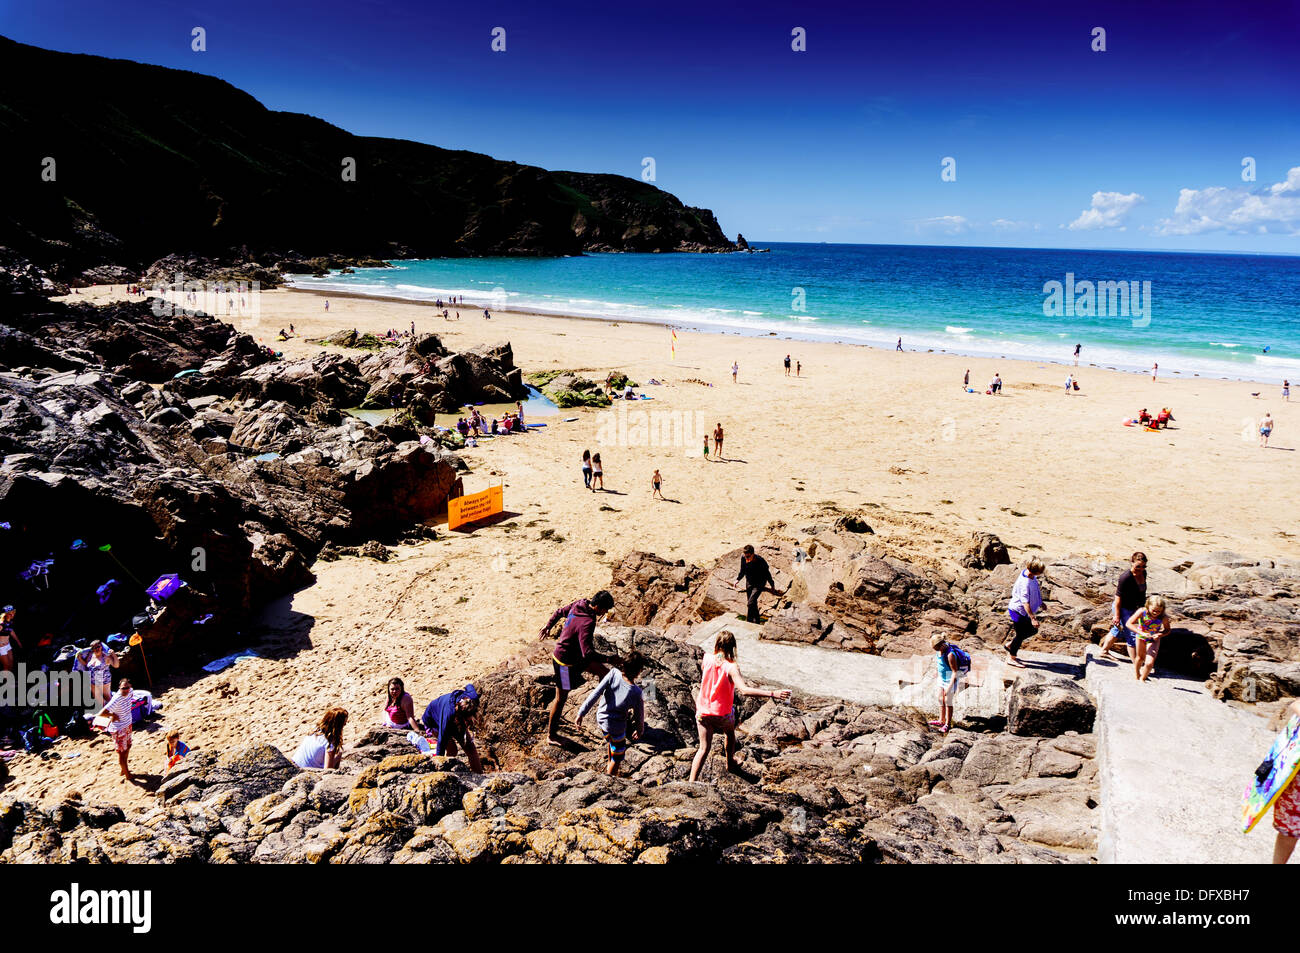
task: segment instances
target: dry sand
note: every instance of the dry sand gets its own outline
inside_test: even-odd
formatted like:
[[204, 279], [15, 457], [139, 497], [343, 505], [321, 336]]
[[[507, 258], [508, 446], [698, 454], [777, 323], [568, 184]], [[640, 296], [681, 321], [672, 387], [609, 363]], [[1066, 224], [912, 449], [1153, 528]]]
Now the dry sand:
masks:
[[[153, 732], [137, 732], [132, 764], [141, 772], [160, 773], [164, 727], [178, 727], [193, 746], [222, 748], [264, 740], [290, 752], [327, 704], [341, 703], [352, 711], [351, 738], [379, 720], [386, 678], [401, 675], [419, 706], [530, 644], [553, 608], [608, 584], [611, 566], [632, 549], [702, 564], [782, 523], [787, 531], [846, 512], [861, 512], [887, 546], [921, 560], [950, 557], [972, 529], [997, 532], [1019, 557], [1027, 551], [1122, 558], [1139, 547], [1164, 566], [1213, 549], [1232, 549], [1256, 557], [1299, 557], [1300, 538], [1282, 515], [1298, 512], [1300, 415], [1267, 385], [1206, 379], [1168, 380], [1089, 367], [980, 359], [766, 337], [678, 332], [677, 359], [670, 360], [669, 332], [661, 326], [492, 312], [465, 306], [457, 323], [419, 304], [329, 295], [289, 291], [263, 292], [259, 326], [244, 330], [298, 358], [319, 349], [307, 341], [346, 328], [382, 333], [388, 327], [438, 333], [453, 350], [509, 339], [523, 371], [582, 369], [599, 378], [617, 368], [643, 384], [653, 376], [666, 384], [641, 388], [656, 400], [561, 413], [543, 430], [466, 450], [468, 493], [503, 480], [509, 521], [397, 550], [386, 565], [362, 558], [316, 564], [317, 584], [269, 608], [257, 637], [265, 656], [218, 674], [175, 678], [160, 696], [166, 711]], [[55, 798], [70, 791], [137, 805], [150, 800], [141, 788], [120, 782], [109, 741], [61, 741], [58, 760], [21, 759], [5, 794]], [[633, 446], [642, 410], [654, 428], [680, 414], [692, 435], [679, 446]], [[583, 448], [602, 453], [608, 493], [586, 492], [578, 469]], [[1122, 418], [1172, 406], [1175, 428], [1156, 434], [1122, 426]], [[698, 445], [718, 421], [725, 429], [724, 462], [703, 461]], [[1272, 449], [1259, 449], [1253, 426], [1267, 409], [1277, 421]], [[659, 467], [668, 503], [651, 499], [650, 476]], [[788, 353], [802, 363], [802, 377], [785, 378], [781, 359]], [[122, 296], [119, 287], [82, 292], [80, 301]], [[982, 393], [996, 370], [1006, 383], [1002, 397]], [[300, 337], [280, 346], [274, 335], [292, 321]], [[1063, 380], [1073, 371], [1083, 390], [1066, 397]], [[979, 393], [965, 394], [960, 385], [966, 368]], [[629, 439], [621, 439], [617, 421], [626, 408]]]

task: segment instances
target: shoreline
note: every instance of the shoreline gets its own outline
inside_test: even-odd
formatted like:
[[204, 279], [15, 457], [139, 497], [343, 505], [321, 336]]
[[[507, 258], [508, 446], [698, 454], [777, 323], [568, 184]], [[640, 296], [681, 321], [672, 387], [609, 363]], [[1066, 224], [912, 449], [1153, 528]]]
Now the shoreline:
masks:
[[[743, 328], [694, 320], [684, 323], [636, 315], [580, 314], [542, 309], [531, 306], [507, 306], [498, 308], [504, 314], [615, 324], [623, 322], [683, 332], [760, 339], [773, 339], [818, 344], [830, 344], [879, 351], [894, 350], [885, 344], [839, 338], [829, 334], [821, 335], [795, 329], [775, 330], [758, 326]], [[904, 353], [940, 354], [983, 361], [1000, 361], [1116, 372], [1140, 377], [1150, 375], [1150, 368], [1088, 361], [1080, 364], [1056, 358], [1004, 355], [993, 351], [980, 351], [938, 347], [905, 347]], [[434, 301], [419, 297], [304, 286], [286, 283], [281, 290], [330, 297], [361, 299], [425, 306], [436, 309]], [[1160, 373], [1170, 380], [1211, 380], [1276, 387], [1280, 388], [1283, 374], [1277, 379], [1169, 370]], [[462, 308], [497, 310], [494, 302], [466, 300]]]

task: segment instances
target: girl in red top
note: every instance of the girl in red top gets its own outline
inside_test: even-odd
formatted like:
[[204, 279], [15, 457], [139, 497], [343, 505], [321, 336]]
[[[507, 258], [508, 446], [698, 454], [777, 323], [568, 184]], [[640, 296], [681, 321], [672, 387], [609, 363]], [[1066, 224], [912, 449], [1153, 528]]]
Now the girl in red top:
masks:
[[735, 771], [735, 755], [738, 748], [735, 736], [736, 718], [734, 703], [736, 694], [787, 700], [792, 696], [789, 690], [770, 690], [747, 686], [742, 677], [736, 660], [737, 654], [735, 637], [731, 632], [723, 631], [716, 637], [713, 654], [704, 658], [701, 689], [697, 697], [697, 724], [701, 744], [692, 762], [690, 781], [697, 781], [708, 754], [715, 732], [723, 732], [726, 737], [727, 771]]

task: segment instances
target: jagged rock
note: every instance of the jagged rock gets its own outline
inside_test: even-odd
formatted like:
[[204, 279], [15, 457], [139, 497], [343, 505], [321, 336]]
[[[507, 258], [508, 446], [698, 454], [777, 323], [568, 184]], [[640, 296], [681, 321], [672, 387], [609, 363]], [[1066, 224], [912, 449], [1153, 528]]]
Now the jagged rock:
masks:
[[1012, 687], [1008, 702], [1007, 727], [1012, 734], [1054, 737], [1068, 731], [1091, 732], [1096, 713], [1096, 705], [1085, 689], [1072, 679], [1040, 672], [1026, 672], [1019, 677]]
[[1007, 548], [1000, 538], [994, 534], [985, 532], [972, 533], [971, 545], [961, 558], [961, 565], [977, 569], [993, 569], [1000, 565], [1009, 564], [1011, 560]]

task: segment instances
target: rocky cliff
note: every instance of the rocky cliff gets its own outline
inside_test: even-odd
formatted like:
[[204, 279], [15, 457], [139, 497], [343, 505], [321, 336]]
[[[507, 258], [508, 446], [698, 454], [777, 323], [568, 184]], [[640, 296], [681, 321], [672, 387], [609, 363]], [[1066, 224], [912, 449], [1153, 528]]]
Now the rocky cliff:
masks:
[[[317, 270], [305, 257], [337, 255], [379, 258], [484, 255], [572, 255], [585, 251], [728, 251], [734, 248], [709, 210], [690, 207], [649, 183], [616, 175], [554, 171], [409, 141], [356, 136], [311, 116], [273, 111], [224, 81], [195, 73], [99, 57], [42, 50], [0, 38], [0, 175], [9, 186], [0, 213], [0, 245], [8, 245], [64, 281], [123, 281], [169, 253], [184, 251], [244, 264], [244, 272], [271, 277], [282, 259], [291, 270]], [[345, 164], [356, 169], [354, 180], [345, 180]]]

